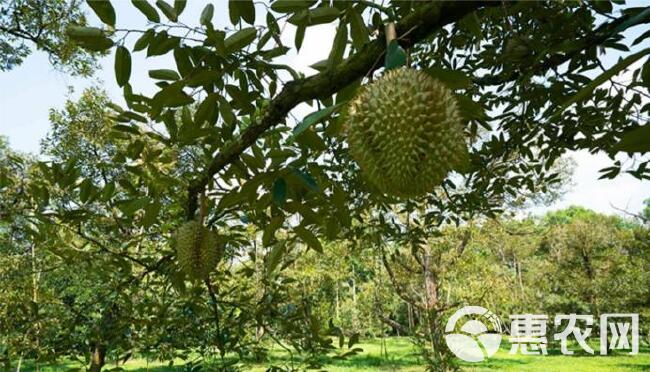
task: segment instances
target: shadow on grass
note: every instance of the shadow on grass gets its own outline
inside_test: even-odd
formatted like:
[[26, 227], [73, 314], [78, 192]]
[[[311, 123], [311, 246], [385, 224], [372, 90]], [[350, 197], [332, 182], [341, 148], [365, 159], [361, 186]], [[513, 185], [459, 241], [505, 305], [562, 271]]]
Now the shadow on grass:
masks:
[[326, 361], [326, 365], [342, 367], [371, 368], [379, 368], [377, 367], [388, 368], [409, 367], [422, 365], [420, 361], [416, 358], [400, 358], [382, 357], [371, 355], [367, 355], [359, 354], [359, 355], [345, 359], [336, 359], [330, 358]]
[[[529, 361], [518, 359], [488, 359], [488, 360], [480, 363], [480, 368], [497, 369], [506, 368], [510, 367], [521, 366], [529, 363]], [[462, 362], [458, 364], [463, 367], [476, 367], [478, 364]]]

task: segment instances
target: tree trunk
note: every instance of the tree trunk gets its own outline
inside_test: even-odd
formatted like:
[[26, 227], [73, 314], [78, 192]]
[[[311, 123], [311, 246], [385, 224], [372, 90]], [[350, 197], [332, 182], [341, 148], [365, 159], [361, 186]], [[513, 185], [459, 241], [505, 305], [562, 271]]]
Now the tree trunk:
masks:
[[105, 363], [106, 350], [106, 346], [98, 343], [95, 346], [91, 359], [91, 364], [89, 370], [91, 372], [100, 372]]
[[[32, 279], [32, 288], [33, 314], [32, 314], [35, 319], [38, 319], [39, 304], [38, 291], [39, 287], [40, 273], [37, 269], [36, 254], [36, 249], [35, 244], [31, 244], [31, 257]], [[40, 372], [40, 364], [39, 362], [40, 356], [38, 352], [40, 349], [40, 322], [36, 321], [35, 324], [35, 343], [37, 351], [35, 361], [35, 368], [36, 372]]]
[[357, 292], [356, 283], [356, 273], [353, 265], [351, 265], [352, 277], [351, 287], [352, 295], [353, 306], [352, 321], [353, 327], [358, 330], [358, 322], [357, 299], [356, 290]]
[[340, 305], [339, 300], [340, 302], [339, 295], [339, 283], [337, 279], [336, 283], [336, 287], [335, 306], [335, 310], [336, 318], [337, 322], [340, 321]]
[[432, 269], [434, 266], [433, 258], [431, 254], [431, 250], [429, 246], [425, 244], [424, 249], [424, 255], [422, 263], [423, 267], [425, 294], [425, 309], [430, 310], [434, 309], [436, 307], [438, 300], [438, 289], [436, 277], [436, 273]]

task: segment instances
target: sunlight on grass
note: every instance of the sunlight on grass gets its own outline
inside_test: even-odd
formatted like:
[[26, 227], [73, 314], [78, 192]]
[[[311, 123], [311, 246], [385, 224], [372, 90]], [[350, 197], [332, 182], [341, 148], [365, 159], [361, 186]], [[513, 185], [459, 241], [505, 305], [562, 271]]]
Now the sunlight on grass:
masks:
[[[639, 355], [633, 356], [622, 354], [606, 356], [594, 356], [576, 353], [572, 356], [560, 355], [556, 349], [551, 349], [548, 356], [534, 356], [512, 355], [508, 353], [509, 349], [508, 345], [503, 345], [500, 351], [488, 361], [480, 363], [459, 363], [463, 371], [487, 371], [492, 370], [515, 371], [565, 371], [569, 372], [592, 371], [650, 371], [650, 348], [642, 346]], [[358, 355], [342, 360], [330, 358], [326, 359], [325, 370], [334, 372], [354, 371], [424, 371], [424, 366], [415, 349], [407, 337], [386, 339], [387, 356], [382, 354], [380, 340], [370, 340], [357, 345], [365, 350]], [[156, 372], [179, 371], [183, 369], [181, 360], [175, 361], [175, 366], [169, 366], [168, 363], [154, 362], [147, 363], [145, 359], [134, 359], [121, 366], [124, 370], [142, 372], [149, 371]], [[269, 365], [290, 366], [291, 362], [286, 352], [276, 346], [270, 352], [268, 363], [246, 365], [242, 370], [257, 372], [265, 371]], [[41, 372], [84, 370], [78, 363], [71, 362], [41, 367]], [[32, 363], [26, 363], [22, 371], [34, 371]], [[114, 368], [116, 364], [108, 364], [104, 370]]]

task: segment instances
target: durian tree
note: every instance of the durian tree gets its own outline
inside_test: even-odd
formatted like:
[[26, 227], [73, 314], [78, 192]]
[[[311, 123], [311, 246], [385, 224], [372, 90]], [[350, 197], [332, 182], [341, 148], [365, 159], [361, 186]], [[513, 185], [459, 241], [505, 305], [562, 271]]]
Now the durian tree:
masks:
[[[190, 177], [177, 185], [189, 221], [198, 215], [200, 194], [211, 191], [209, 211], [215, 223], [246, 214], [248, 222], [265, 227], [273, 216], [302, 215], [304, 227], [317, 231], [330, 221], [330, 237], [347, 226], [348, 217], [312, 222], [304, 209], [347, 212], [357, 199], [363, 200], [351, 215], [355, 216], [367, 206], [406, 205], [410, 202], [425, 202], [430, 208], [429, 219], [438, 224], [498, 211], [508, 199], [538, 193], [559, 177], [548, 170], [569, 150], [605, 151], [613, 157], [617, 152], [646, 153], [646, 127], [624, 135], [643, 124], [648, 75], [644, 57], [650, 52], [642, 48], [648, 35], [637, 33], [648, 20], [648, 9], [610, 2], [587, 2], [583, 4], [494, 2], [396, 2], [387, 7], [368, 2], [281, 2], [255, 6], [247, 1], [232, 1], [228, 7], [232, 26], [217, 27], [211, 22], [218, 6], [207, 4], [196, 27], [178, 22], [186, 5], [182, 0], [171, 5], [160, 1], [156, 8], [135, 2], [152, 27], [140, 31], [115, 29], [111, 6], [93, 9], [106, 24], [106, 29], [71, 27], [69, 34], [83, 45], [115, 47], [116, 82], [123, 87], [128, 108], [118, 110], [116, 130], [135, 139], [147, 136], [166, 148], [198, 146], [202, 157]], [[329, 59], [313, 66], [320, 73], [306, 77], [274, 61], [292, 49], [298, 50], [309, 26], [334, 22], [339, 25]], [[177, 66], [148, 73], [162, 89], [150, 98], [140, 94], [129, 84], [131, 51], [154, 56], [172, 53]], [[418, 132], [429, 123], [443, 122], [443, 107], [465, 131], [465, 146], [456, 147], [456, 134], [427, 137]], [[426, 88], [413, 81], [413, 88], [382, 76], [393, 68], [395, 77], [416, 69], [422, 72], [402, 78], [406, 81], [428, 77], [446, 93], [426, 95]], [[643, 158], [625, 169], [619, 160], [604, 171], [604, 177], [614, 177], [623, 170], [641, 179], [649, 176]], [[295, 45], [283, 45], [279, 25], [285, 22], [296, 27]], [[317, 110], [296, 122], [288, 114], [301, 103], [311, 104]], [[393, 191], [384, 186], [391, 178], [407, 178]], [[605, 57], [618, 52], [623, 58], [612, 66], [606, 66]], [[629, 69], [631, 81], [624, 84], [613, 78]], [[441, 170], [431, 183], [421, 182], [434, 170]], [[405, 193], [404, 188], [425, 185], [416, 193]], [[170, 34], [177, 27], [189, 36]], [[409, 120], [421, 118], [424, 122], [409, 126]], [[294, 205], [297, 200], [303, 207], [303, 213]], [[441, 105], [424, 104], [429, 99]]]
[[[96, 27], [72, 26], [67, 33], [81, 48], [113, 51], [116, 82], [124, 90], [125, 105], [105, 104], [112, 110], [103, 146], [118, 148], [103, 160], [80, 156], [73, 162], [55, 160], [41, 164], [42, 180], [66, 189], [67, 201], [56, 204], [56, 223], [72, 226], [106, 255], [116, 255], [136, 268], [135, 279], [159, 274], [179, 289], [187, 285], [205, 300], [216, 324], [215, 344], [222, 355], [243, 345], [245, 336], [226, 338], [242, 329], [242, 324], [254, 324], [273, 336], [289, 331], [289, 322], [273, 328], [273, 321], [295, 314], [306, 314], [312, 333], [297, 335], [305, 348], [328, 349], [326, 332], [313, 321], [306, 303], [297, 311], [275, 306], [291, 284], [283, 281], [282, 271], [304, 250], [323, 251], [322, 240], [353, 240], [371, 235], [376, 249], [386, 249], [386, 242], [398, 242], [425, 258], [430, 236], [442, 226], [500, 214], [505, 208], [546, 194], [563, 180], [557, 169], [564, 154], [573, 150], [603, 151], [612, 157], [612, 166], [604, 169], [603, 177], [615, 177], [622, 172], [647, 180], [648, 125], [644, 125], [650, 76], [648, 33], [642, 30], [650, 21], [650, 10], [618, 1], [575, 2], [417, 2], [277, 1], [261, 4], [246, 0], [206, 4], [198, 20], [184, 18], [185, 1], [132, 1], [142, 15], [143, 29], [118, 28], [120, 16], [108, 1], [89, 4], [104, 25]], [[282, 62], [290, 52], [299, 51], [309, 27], [327, 23], [338, 25], [328, 59], [311, 66], [318, 72], [307, 77]], [[160, 90], [147, 96], [130, 84], [132, 53], [173, 56], [174, 65], [148, 72]], [[235, 305], [225, 297], [247, 290], [229, 280], [234, 277], [251, 278], [256, 272], [243, 257], [258, 256], [258, 240], [266, 274], [254, 296], [239, 298], [246, 306]], [[35, 187], [43, 223], [51, 223], [50, 198]], [[436, 282], [427, 283], [429, 310], [437, 313]], [[293, 43], [283, 42], [282, 33], [287, 26], [296, 28]], [[228, 11], [230, 24], [215, 23], [215, 14]], [[93, 222], [90, 230], [78, 230], [88, 218]], [[295, 117], [306, 106], [311, 113]], [[103, 161], [109, 178], [101, 175]], [[147, 240], [149, 249], [138, 249]], [[97, 237], [110, 239], [109, 246]]]

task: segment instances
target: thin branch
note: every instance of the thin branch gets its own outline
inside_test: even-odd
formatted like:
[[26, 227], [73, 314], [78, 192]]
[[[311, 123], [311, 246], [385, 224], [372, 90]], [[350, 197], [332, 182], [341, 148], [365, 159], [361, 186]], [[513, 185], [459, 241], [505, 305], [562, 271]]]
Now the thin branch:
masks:
[[570, 60], [583, 51], [593, 47], [597, 46], [610, 39], [616, 32], [617, 27], [630, 19], [634, 15], [628, 14], [600, 26], [593, 32], [582, 38], [583, 42], [578, 46], [564, 53], [557, 53], [520, 71], [508, 71], [500, 74], [483, 76], [473, 79], [474, 83], [481, 86], [486, 86], [499, 85], [507, 82], [516, 80], [526, 74], [542, 72], [557, 67]]

